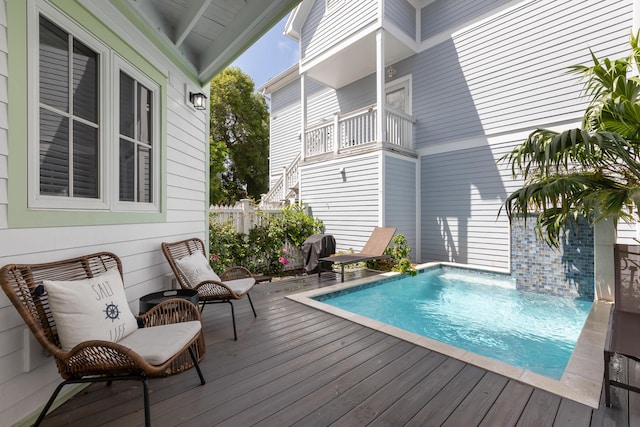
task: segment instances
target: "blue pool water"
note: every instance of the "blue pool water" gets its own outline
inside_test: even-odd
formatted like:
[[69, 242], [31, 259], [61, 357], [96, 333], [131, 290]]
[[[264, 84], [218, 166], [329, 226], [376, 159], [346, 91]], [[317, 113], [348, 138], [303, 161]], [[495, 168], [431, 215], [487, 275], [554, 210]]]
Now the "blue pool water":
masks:
[[559, 380], [562, 376], [593, 302], [552, 296], [529, 292], [517, 291], [509, 276], [447, 267], [438, 267], [422, 272], [416, 276], [387, 279], [354, 288], [314, 297], [324, 303], [404, 329], [499, 361]]

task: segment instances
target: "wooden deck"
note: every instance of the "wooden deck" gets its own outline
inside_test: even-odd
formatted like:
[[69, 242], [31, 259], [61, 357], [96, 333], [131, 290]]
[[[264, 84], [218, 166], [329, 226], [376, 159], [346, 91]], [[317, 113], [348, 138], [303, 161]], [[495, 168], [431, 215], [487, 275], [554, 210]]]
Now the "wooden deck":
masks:
[[[594, 409], [535, 388], [286, 299], [288, 294], [336, 283], [335, 276], [325, 273], [320, 281], [316, 276], [258, 284], [251, 294], [259, 317], [254, 319], [247, 301], [235, 302], [239, 341], [234, 342], [229, 309], [224, 305], [207, 307], [203, 314], [207, 346], [207, 354], [201, 365], [207, 384], [200, 387], [195, 370], [167, 378], [150, 380], [152, 425], [157, 426], [343, 426], [367, 425], [378, 426], [436, 426], [640, 426], [640, 402], [635, 394], [619, 389], [613, 391], [613, 408]], [[111, 385], [94, 384], [48, 415], [43, 426], [138, 426], [144, 423], [141, 388], [138, 382], [130, 381]], [[373, 273], [362, 270], [346, 273], [345, 280]], [[632, 373], [639, 371], [634, 365]]]

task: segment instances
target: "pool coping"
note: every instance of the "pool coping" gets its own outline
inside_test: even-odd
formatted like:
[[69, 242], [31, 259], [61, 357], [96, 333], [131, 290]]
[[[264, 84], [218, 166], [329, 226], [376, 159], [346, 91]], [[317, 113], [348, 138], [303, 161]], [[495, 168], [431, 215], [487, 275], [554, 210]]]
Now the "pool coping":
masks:
[[[575, 401], [597, 409], [599, 405], [604, 371], [603, 352], [609, 315], [612, 303], [604, 301], [594, 301], [564, 373], [559, 381], [440, 342], [387, 324], [328, 305], [312, 298], [322, 295], [376, 281], [383, 277], [399, 276], [399, 273], [382, 273], [382, 274], [339, 284], [288, 295], [289, 299], [329, 313], [431, 350], [521, 382]], [[504, 271], [459, 264], [438, 262], [422, 264], [415, 268], [420, 269], [443, 265], [467, 268], [476, 270], [505, 273]]]

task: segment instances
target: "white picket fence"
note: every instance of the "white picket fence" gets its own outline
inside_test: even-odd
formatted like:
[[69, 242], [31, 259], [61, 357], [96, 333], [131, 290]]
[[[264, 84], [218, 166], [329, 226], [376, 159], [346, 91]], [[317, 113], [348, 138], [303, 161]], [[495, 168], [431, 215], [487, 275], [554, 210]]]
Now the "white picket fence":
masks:
[[[210, 220], [220, 223], [231, 223], [237, 232], [248, 235], [250, 230], [255, 226], [260, 224], [261, 218], [260, 213], [270, 216], [274, 216], [281, 215], [281, 210], [273, 208], [257, 208], [254, 203], [250, 200], [243, 199], [234, 205], [211, 205], [209, 210], [210, 214]], [[301, 249], [288, 242], [284, 244], [290, 263], [284, 266], [284, 271], [299, 269], [304, 267], [303, 254]]]

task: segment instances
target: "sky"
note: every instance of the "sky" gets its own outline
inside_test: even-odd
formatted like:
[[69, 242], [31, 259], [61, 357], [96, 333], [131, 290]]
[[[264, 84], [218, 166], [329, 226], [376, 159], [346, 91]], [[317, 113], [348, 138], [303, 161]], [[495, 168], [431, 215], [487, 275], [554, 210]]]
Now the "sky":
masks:
[[237, 66], [246, 74], [250, 76], [254, 81], [256, 90], [270, 79], [276, 76], [297, 62], [299, 58], [298, 49], [298, 43], [283, 34], [284, 29], [288, 16], [287, 15], [253, 45], [232, 63], [231, 66]]

